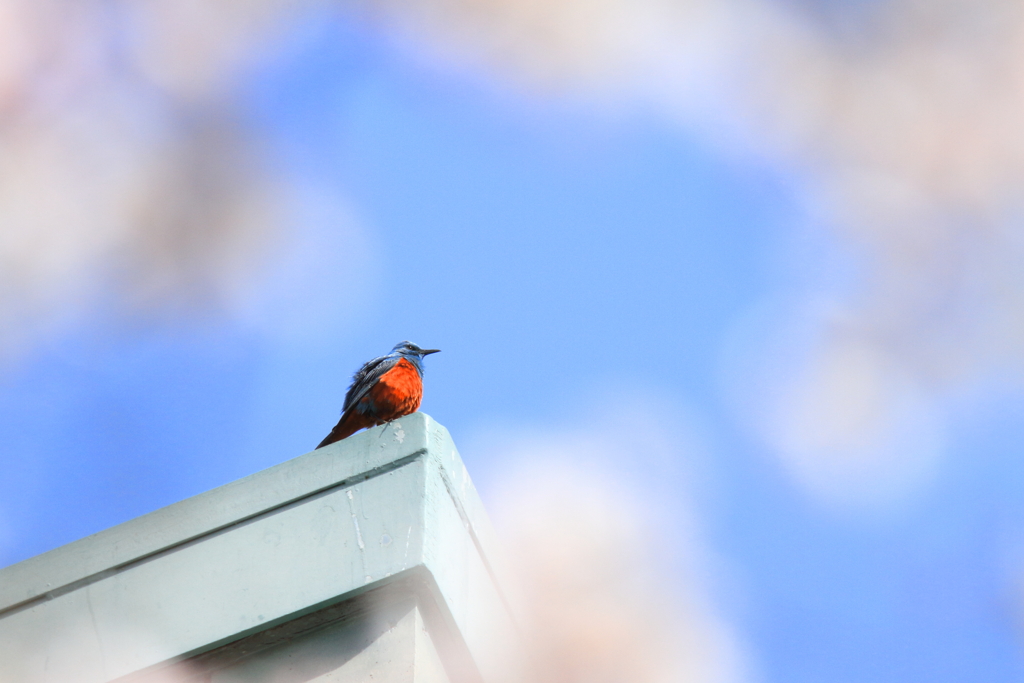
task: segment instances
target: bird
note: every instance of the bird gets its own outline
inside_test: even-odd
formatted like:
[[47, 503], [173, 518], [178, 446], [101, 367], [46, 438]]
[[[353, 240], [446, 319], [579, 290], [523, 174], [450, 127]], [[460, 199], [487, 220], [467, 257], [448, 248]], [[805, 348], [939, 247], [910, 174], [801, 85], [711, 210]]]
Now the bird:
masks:
[[317, 447], [318, 449], [347, 437], [361, 429], [386, 423], [417, 411], [422, 399], [423, 358], [429, 354], [438, 353], [440, 349], [423, 349], [410, 341], [402, 341], [394, 346], [389, 354], [369, 360], [355, 374], [346, 394], [341, 417], [336, 425]]

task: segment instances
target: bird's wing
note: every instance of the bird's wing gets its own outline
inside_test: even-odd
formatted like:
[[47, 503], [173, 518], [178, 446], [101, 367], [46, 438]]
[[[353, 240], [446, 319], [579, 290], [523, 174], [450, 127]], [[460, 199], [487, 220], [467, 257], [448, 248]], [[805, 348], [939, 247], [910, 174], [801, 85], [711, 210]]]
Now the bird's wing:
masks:
[[363, 365], [355, 374], [352, 382], [346, 394], [342, 414], [347, 412], [362, 399], [378, 380], [400, 360], [399, 356], [389, 356], [377, 357]]

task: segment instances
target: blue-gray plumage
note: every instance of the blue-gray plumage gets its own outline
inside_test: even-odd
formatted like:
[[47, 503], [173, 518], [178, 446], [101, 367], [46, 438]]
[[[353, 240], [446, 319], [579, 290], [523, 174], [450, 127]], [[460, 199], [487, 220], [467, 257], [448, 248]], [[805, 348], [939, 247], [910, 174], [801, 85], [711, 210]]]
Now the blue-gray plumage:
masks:
[[425, 350], [410, 342], [404, 341], [395, 346], [389, 354], [373, 359], [362, 366], [355, 374], [346, 395], [341, 418], [331, 432], [316, 448], [322, 447], [346, 437], [362, 428], [385, 423], [416, 411], [419, 407], [422, 396], [423, 357], [440, 351], [436, 349]]

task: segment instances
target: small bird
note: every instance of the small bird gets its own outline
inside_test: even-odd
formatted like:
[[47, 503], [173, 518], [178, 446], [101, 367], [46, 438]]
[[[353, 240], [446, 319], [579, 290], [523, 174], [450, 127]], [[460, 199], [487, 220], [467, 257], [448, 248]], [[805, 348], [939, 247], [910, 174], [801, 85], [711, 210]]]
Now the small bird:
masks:
[[422, 395], [423, 356], [438, 353], [439, 349], [424, 349], [406, 340], [396, 345], [389, 354], [369, 361], [356, 372], [346, 394], [341, 418], [329, 434], [317, 447], [317, 449], [345, 438], [363, 428], [385, 423], [415, 412], [420, 406]]

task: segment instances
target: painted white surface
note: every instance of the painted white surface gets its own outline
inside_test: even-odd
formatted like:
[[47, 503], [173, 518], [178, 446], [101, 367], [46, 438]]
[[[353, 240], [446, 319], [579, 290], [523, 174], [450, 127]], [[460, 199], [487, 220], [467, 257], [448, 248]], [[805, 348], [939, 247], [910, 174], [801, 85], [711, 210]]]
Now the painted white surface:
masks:
[[358, 619], [321, 629], [293, 642], [260, 652], [234, 665], [213, 673], [209, 683], [428, 683], [451, 683], [420, 610], [411, 600], [388, 608], [368, 619]]
[[478, 497], [446, 430], [424, 414], [414, 414], [0, 571], [0, 633], [0, 680], [4, 683], [99, 683], [206, 651], [352, 597], [414, 571], [430, 577], [424, 584], [448, 632], [460, 635], [484, 681], [511, 680], [515, 662], [508, 645], [517, 640], [513, 619], [499, 586], [500, 566], [491, 529]]

